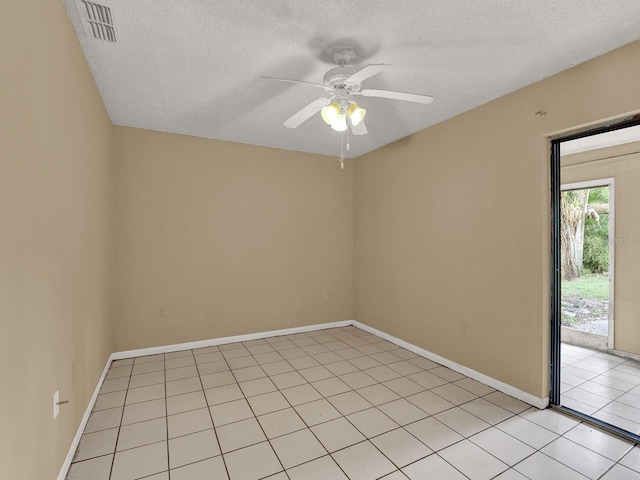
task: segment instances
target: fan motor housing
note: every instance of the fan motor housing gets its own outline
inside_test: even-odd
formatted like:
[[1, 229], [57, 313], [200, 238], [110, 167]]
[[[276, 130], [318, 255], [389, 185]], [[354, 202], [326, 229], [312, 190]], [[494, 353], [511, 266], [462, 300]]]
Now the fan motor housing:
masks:
[[353, 67], [344, 66], [340, 67], [337, 67], [330, 70], [323, 76], [323, 86], [328, 92], [332, 92], [339, 88], [344, 88], [351, 92], [355, 92], [359, 91], [361, 84], [359, 83], [351, 83], [345, 84], [344, 81], [358, 70]]

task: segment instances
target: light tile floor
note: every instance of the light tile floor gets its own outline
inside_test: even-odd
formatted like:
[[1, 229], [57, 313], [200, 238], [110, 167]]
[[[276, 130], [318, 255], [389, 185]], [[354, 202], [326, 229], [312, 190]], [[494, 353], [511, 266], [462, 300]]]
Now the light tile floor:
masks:
[[561, 404], [607, 422], [636, 434], [640, 434], [640, 362], [606, 353], [568, 344], [561, 344]]
[[469, 479], [531, 480], [572, 479], [640, 480], [640, 448], [551, 410], [541, 411], [380, 338], [351, 326], [117, 361], [111, 365], [67, 476], [69, 480], [200, 480], [209, 479], [334, 480]]

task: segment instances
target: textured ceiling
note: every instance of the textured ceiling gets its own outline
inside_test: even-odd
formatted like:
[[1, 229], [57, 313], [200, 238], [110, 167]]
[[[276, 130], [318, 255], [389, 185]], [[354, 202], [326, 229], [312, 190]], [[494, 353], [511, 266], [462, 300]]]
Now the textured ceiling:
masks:
[[69, 14], [111, 120], [115, 124], [336, 156], [342, 155], [343, 135], [328, 128], [317, 114], [296, 129], [285, 128], [281, 123], [324, 92], [313, 86], [267, 81], [260, 76], [283, 77], [321, 83], [324, 73], [335, 65], [330, 55], [336, 46], [349, 46], [356, 51], [355, 67], [375, 63], [389, 63], [394, 67], [364, 81], [365, 88], [388, 89], [432, 95], [436, 99], [429, 106], [385, 99], [357, 97], [357, 102], [367, 110], [368, 135], [350, 138], [351, 150], [345, 156], [356, 157], [639, 38], [640, 1], [636, 0], [483, 0], [412, 0], [393, 2], [378, 0], [252, 0], [95, 0], [111, 9], [117, 36], [116, 44], [90, 37], [75, 0], [64, 0]]

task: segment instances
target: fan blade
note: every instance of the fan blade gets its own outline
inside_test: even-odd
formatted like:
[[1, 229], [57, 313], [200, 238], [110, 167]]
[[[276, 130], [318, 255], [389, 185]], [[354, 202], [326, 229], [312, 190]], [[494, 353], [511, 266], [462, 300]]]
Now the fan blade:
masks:
[[364, 122], [365, 121], [361, 121], [357, 126], [352, 123], [350, 117], [349, 119], [349, 123], [351, 128], [351, 132], [355, 135], [365, 135], [369, 132], [368, 131]]
[[319, 112], [322, 108], [330, 104], [330, 99], [324, 97], [320, 97], [304, 107], [284, 122], [283, 125], [289, 128], [297, 128], [301, 124], [310, 118], [315, 114]]
[[362, 68], [344, 80], [345, 83], [359, 83], [370, 77], [375, 75], [391, 67], [391, 65], [385, 64], [371, 64]]
[[368, 97], [385, 98], [390, 99], [407, 101], [417, 103], [428, 104], [433, 101], [433, 97], [426, 95], [401, 92], [384, 90], [370, 89], [365, 89], [358, 93]]
[[299, 80], [289, 79], [274, 77], [265, 76], [261, 76], [261, 78], [269, 80], [282, 82], [293, 83], [303, 84], [324, 88], [323, 85], [318, 84]]

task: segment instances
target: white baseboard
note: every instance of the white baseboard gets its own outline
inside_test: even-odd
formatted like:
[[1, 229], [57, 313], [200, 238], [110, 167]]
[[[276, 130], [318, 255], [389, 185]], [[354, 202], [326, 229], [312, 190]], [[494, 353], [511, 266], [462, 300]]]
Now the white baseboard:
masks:
[[489, 386], [504, 393], [540, 409], [546, 408], [549, 404], [549, 398], [540, 398], [500, 381], [438, 355], [428, 351], [381, 331], [357, 321], [352, 321], [353, 325], [375, 335], [385, 339], [417, 354], [451, 369]]
[[98, 395], [109, 369], [113, 359], [111, 355], [107, 361], [104, 369], [84, 414], [63, 464], [56, 480], [65, 480], [72, 462], [76, 450], [78, 446], [87, 423], [96, 401]]
[[631, 359], [636, 361], [640, 361], [640, 355], [629, 352], [613, 349], [608, 349], [607, 352], [608, 353], [624, 358], [626, 358]]
[[352, 325], [354, 321], [348, 320], [335, 322], [283, 329], [243, 335], [233, 336], [207, 340], [140, 349], [117, 352], [113, 353], [111, 357], [113, 360], [173, 352], [190, 349], [194, 349], [231, 343], [242, 342], [253, 340], [298, 333], [302, 333], [324, 329], [342, 327]]
[[336, 322], [306, 326], [242, 335], [178, 344], [112, 353], [112, 360], [150, 355], [219, 345], [292, 334], [352, 325], [392, 342], [417, 354], [467, 376], [540, 409], [546, 408], [549, 404], [549, 397], [539, 398], [505, 383], [426, 350], [355, 320], [347, 320]]
[[355, 320], [347, 320], [337, 322], [313, 325], [242, 335], [156, 347], [117, 352], [111, 354], [83, 417], [58, 476], [56, 480], [65, 480], [76, 450], [112, 361], [120, 359], [186, 350], [273, 337], [352, 325], [380, 337], [430, 360], [440, 364], [538, 408], [543, 409], [549, 405], [549, 398], [540, 398], [518, 389], [512, 386], [445, 358]]

